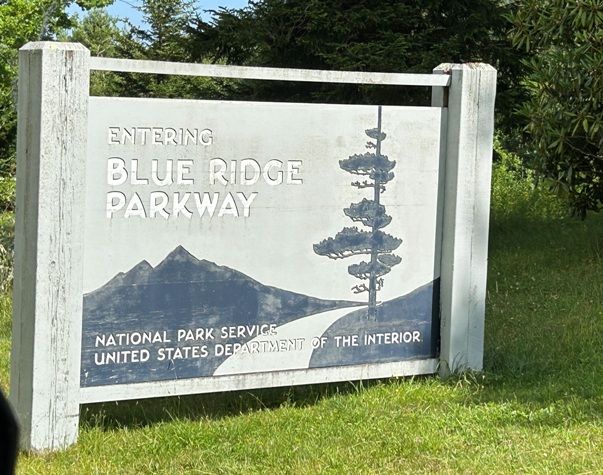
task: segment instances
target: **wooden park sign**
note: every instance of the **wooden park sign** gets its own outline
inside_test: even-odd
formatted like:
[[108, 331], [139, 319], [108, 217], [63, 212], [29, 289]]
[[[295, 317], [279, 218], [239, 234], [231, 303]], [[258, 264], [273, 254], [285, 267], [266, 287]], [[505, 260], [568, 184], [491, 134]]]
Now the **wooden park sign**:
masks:
[[[279, 386], [481, 369], [482, 359], [495, 69], [483, 64], [441, 65], [430, 75], [387, 74], [247, 68], [90, 58], [88, 51], [79, 44], [39, 42], [26, 45], [20, 52], [17, 200], [11, 398], [21, 419], [26, 449], [58, 449], [77, 441], [79, 405], [94, 402]], [[90, 69], [257, 79], [426, 86], [433, 87], [432, 107], [176, 100], [88, 97]]]

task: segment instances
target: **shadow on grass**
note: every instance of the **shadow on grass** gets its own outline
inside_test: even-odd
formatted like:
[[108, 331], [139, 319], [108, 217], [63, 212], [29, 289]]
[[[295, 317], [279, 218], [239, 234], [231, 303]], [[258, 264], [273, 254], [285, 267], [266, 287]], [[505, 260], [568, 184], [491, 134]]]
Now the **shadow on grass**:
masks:
[[388, 384], [389, 380], [373, 380], [367, 381], [343, 382], [335, 383], [234, 391], [206, 394], [167, 397], [128, 401], [108, 402], [84, 405], [80, 410], [81, 424], [85, 427], [93, 427], [108, 430], [127, 428], [138, 428], [174, 420], [216, 420], [260, 411], [273, 410], [285, 407], [296, 407], [301, 408], [314, 405], [323, 400], [339, 395], [353, 394], [377, 385]]

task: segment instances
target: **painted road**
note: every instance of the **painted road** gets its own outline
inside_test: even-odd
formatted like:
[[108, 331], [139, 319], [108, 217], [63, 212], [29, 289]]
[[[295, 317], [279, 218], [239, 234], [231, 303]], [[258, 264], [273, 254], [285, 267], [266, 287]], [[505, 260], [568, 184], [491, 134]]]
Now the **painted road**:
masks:
[[[257, 337], [247, 342], [247, 347], [254, 349], [263, 349], [271, 347], [282, 347], [284, 351], [262, 351], [250, 352], [244, 351], [230, 357], [216, 369], [214, 375], [225, 375], [301, 369], [307, 369], [314, 349], [312, 345], [313, 339], [320, 338], [331, 325], [344, 316], [352, 312], [367, 307], [359, 306], [352, 306], [323, 312], [299, 319], [276, 328], [276, 334]], [[255, 346], [253, 342], [259, 343]]]

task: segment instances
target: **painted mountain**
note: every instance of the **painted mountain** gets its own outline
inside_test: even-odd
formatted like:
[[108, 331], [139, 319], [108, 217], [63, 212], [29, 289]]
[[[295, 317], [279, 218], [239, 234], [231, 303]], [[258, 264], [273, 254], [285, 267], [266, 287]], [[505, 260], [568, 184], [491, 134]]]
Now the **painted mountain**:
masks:
[[228, 357], [227, 351], [219, 355], [213, 351], [216, 344], [232, 345], [250, 340], [261, 331], [267, 331], [270, 324], [279, 326], [295, 320], [329, 310], [364, 305], [360, 302], [319, 299], [261, 284], [241, 272], [203, 260], [198, 259], [179, 245], [155, 268], [144, 260], [126, 273], [120, 273], [99, 289], [84, 295], [81, 386], [89, 386], [210, 376]]

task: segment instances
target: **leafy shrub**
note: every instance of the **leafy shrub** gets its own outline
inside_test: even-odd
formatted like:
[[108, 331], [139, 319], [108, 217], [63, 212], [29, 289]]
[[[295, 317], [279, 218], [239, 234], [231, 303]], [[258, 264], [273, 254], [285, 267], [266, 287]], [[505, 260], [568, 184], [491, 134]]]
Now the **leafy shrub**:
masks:
[[603, 209], [603, 5], [600, 0], [520, 0], [510, 19], [513, 24], [511, 35], [514, 44], [528, 53], [530, 57], [522, 61], [529, 71], [525, 84], [531, 97], [519, 107], [519, 112], [528, 122], [527, 130], [538, 153], [538, 160], [534, 164], [555, 191], [566, 195], [573, 213], [582, 218], [586, 217], [587, 211], [597, 211]]
[[12, 287], [13, 273], [13, 250], [14, 228], [14, 213], [5, 212], [5, 213], [0, 214], [0, 293], [8, 290]]
[[0, 213], [14, 210], [15, 200], [16, 180], [12, 177], [0, 177]]
[[496, 137], [494, 143], [495, 160], [493, 164], [492, 177], [491, 216], [493, 221], [507, 220], [512, 218], [557, 219], [564, 217], [567, 213], [565, 203], [539, 184], [537, 175], [534, 171], [526, 167], [524, 160], [517, 153], [505, 150], [500, 137]]

